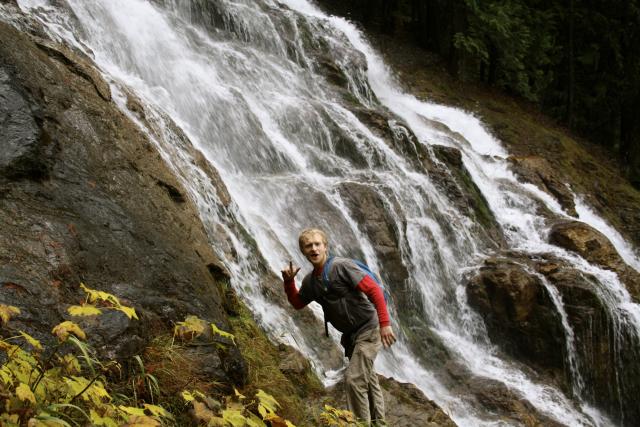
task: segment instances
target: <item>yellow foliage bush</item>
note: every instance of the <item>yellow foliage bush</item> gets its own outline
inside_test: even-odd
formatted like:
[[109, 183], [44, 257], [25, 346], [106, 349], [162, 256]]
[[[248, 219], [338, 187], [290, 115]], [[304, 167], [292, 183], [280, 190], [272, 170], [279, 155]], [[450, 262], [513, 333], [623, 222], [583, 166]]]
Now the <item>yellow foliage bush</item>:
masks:
[[[103, 362], [94, 357], [88, 344], [84, 342], [87, 334], [73, 321], [65, 321], [53, 327], [52, 332], [58, 339], [58, 344], [52, 349], [45, 349], [37, 339], [22, 331], [18, 335], [0, 340], [0, 352], [5, 353], [0, 368], [0, 427], [65, 427], [90, 425], [110, 427], [151, 427], [177, 424], [175, 416], [153, 400], [161, 391], [156, 377], [147, 372], [140, 356], [135, 356], [140, 372], [132, 381], [148, 385], [151, 404], [137, 398], [135, 384], [133, 384], [134, 399], [113, 392], [107, 374], [115, 368], [120, 369], [116, 361]], [[251, 400], [236, 391], [234, 395], [223, 397], [224, 403], [197, 390], [185, 390], [181, 392], [183, 409], [192, 408], [193, 422], [199, 425], [241, 427], [296, 427], [276, 413], [280, 404], [270, 395], [260, 389]], [[116, 297], [106, 292], [94, 290], [80, 284], [88, 298], [83, 305], [70, 307], [68, 311], [71, 316], [96, 316], [101, 314], [103, 309], [117, 309], [133, 319], [138, 318], [133, 308], [122, 305]], [[206, 332], [226, 338], [234, 342], [235, 336], [194, 316], [189, 316], [182, 322], [178, 322], [173, 335], [185, 342]], [[4, 325], [21, 312], [18, 308], [0, 304], [0, 320]]]
[[[1, 406], [0, 425], [8, 427], [27, 426], [32, 427], [86, 425], [113, 427], [124, 426], [158, 426], [171, 421], [174, 417], [161, 407], [144, 403], [141, 407], [118, 405], [107, 389], [105, 375], [116, 362], [103, 363], [92, 357], [89, 346], [81, 340], [87, 339], [84, 332], [75, 322], [65, 321], [53, 327], [52, 332], [60, 341], [45, 358], [43, 345], [36, 339], [22, 331], [16, 336], [0, 340], [0, 351], [5, 353], [4, 361], [0, 369], [0, 402]], [[121, 305], [116, 297], [105, 292], [95, 291], [80, 285], [87, 294], [88, 302], [105, 301], [113, 308], [121, 311], [131, 318], [137, 318], [134, 308]], [[0, 317], [3, 324], [8, 322], [12, 316], [21, 313], [17, 307], [0, 305]], [[95, 315], [95, 309], [85, 311], [69, 310], [71, 315]], [[29, 345], [32, 350], [22, 348], [25, 343]]]

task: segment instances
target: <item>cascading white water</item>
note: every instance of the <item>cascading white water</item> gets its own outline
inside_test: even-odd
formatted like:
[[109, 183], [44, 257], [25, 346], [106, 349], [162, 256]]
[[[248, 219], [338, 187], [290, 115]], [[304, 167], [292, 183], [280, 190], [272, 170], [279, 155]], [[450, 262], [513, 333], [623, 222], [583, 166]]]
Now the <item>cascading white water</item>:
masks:
[[[306, 0], [262, 1], [223, 0], [208, 2], [124, 0], [95, 1], [67, 0], [68, 10], [46, 0], [19, 0], [20, 7], [41, 18], [53, 35], [90, 54], [112, 82], [115, 98], [126, 113], [126, 90], [134, 92], [147, 106], [147, 123], [142, 123], [167, 161], [184, 181], [211, 235], [227, 237], [211, 244], [232, 273], [234, 284], [271, 335], [298, 347], [313, 360], [320, 373], [334, 366], [324, 366], [322, 356], [284, 309], [264, 299], [260, 290], [262, 264], [276, 275], [289, 259], [302, 266], [305, 261], [297, 250], [297, 232], [311, 224], [331, 230], [332, 251], [365, 259], [375, 270], [380, 268], [371, 239], [357, 219], [351, 216], [340, 189], [353, 183], [373, 189], [384, 204], [395, 226], [401, 255], [409, 274], [408, 282], [424, 311], [419, 314], [450, 351], [473, 374], [498, 380], [532, 403], [541, 412], [567, 425], [607, 425], [606, 418], [585, 404], [578, 406], [552, 386], [535, 383], [514, 364], [500, 358], [492, 347], [478, 317], [468, 307], [459, 277], [483, 258], [486, 250], [469, 218], [453, 208], [446, 194], [342, 105], [339, 93], [319, 71], [317, 51], [334, 54], [353, 98], [367, 108], [379, 102], [405, 121], [420, 143], [451, 146], [461, 150], [463, 162], [491, 208], [511, 248], [528, 253], [551, 253], [599, 279], [601, 296], [620, 327], [640, 330], [640, 309], [614, 274], [592, 266], [578, 257], [547, 243], [545, 220], [535, 212], [540, 203], [557, 216], [567, 216], [556, 201], [533, 186], [520, 184], [506, 165], [507, 151], [486, 131], [478, 119], [462, 111], [418, 100], [398, 90], [382, 61], [351, 23], [326, 15]], [[501, 424], [478, 407], [458, 398], [413, 354], [407, 342], [401, 342], [390, 352], [383, 352], [377, 363], [382, 372], [417, 384], [461, 425]], [[223, 209], [214, 184], [195, 164], [191, 143], [220, 173], [234, 203]], [[576, 206], [581, 219], [610, 236], [615, 231], [578, 200]], [[637, 269], [640, 261], [628, 244], [616, 233], [613, 242], [626, 260]], [[178, 138], [165, 117], [169, 116], [188, 137], [188, 141]], [[433, 121], [446, 125], [461, 138], [431, 126]], [[389, 123], [394, 132], [405, 132], [404, 124]], [[359, 55], [365, 55], [368, 71], [361, 66]], [[560, 310], [563, 301], [554, 299]]]

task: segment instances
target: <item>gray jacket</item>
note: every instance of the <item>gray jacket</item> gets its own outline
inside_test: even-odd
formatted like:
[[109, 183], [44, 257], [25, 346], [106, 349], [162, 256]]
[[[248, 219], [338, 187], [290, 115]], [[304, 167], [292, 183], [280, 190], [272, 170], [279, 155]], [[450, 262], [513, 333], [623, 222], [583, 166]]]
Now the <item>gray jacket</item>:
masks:
[[378, 324], [378, 316], [375, 308], [364, 293], [355, 288], [366, 274], [349, 258], [335, 257], [331, 263], [327, 276], [327, 286], [325, 286], [322, 276], [315, 276], [313, 272], [306, 275], [299, 291], [299, 296], [306, 304], [316, 300], [322, 306], [326, 320], [334, 327], [343, 334], [341, 341], [347, 357], [351, 356], [355, 340], [359, 334], [367, 330], [375, 328]]

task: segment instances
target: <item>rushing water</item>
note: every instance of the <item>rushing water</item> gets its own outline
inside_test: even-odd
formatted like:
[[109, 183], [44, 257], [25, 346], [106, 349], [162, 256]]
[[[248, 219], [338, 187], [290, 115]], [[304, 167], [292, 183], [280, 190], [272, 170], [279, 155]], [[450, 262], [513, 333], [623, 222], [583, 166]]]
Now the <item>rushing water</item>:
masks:
[[[326, 15], [306, 0], [261, 1], [107, 0], [19, 0], [20, 6], [43, 22], [52, 36], [90, 54], [111, 82], [115, 101], [145, 130], [188, 189], [211, 236], [212, 246], [231, 272], [234, 285], [272, 336], [299, 348], [310, 357], [319, 373], [330, 382], [339, 366], [324, 355], [285, 308], [264, 297], [261, 287], [272, 286], [286, 261], [306, 265], [297, 248], [297, 232], [313, 224], [331, 231], [331, 251], [361, 258], [378, 271], [383, 261], [376, 256], [375, 241], [351, 210], [344, 194], [357, 187], [374, 193], [393, 226], [402, 261], [408, 271], [407, 287], [421, 312], [413, 313], [444, 344], [451, 356], [473, 374], [499, 381], [546, 415], [566, 425], [609, 425], [609, 420], [581, 400], [583, 384], [572, 331], [560, 296], [550, 284], [545, 285], [563, 321], [574, 399], [554, 387], [537, 382], [492, 347], [479, 317], [468, 307], [461, 277], [478, 265], [491, 249], [477, 227], [412, 160], [393, 148], [354, 113], [322, 65], [330, 57], [353, 102], [364, 108], [385, 107], [403, 121], [391, 120], [387, 123], [395, 134], [413, 135], [430, 154], [432, 143], [456, 148], [461, 151], [463, 163], [490, 207], [510, 249], [531, 254], [550, 253], [597, 279], [599, 292], [618, 328], [640, 332], [640, 309], [614, 274], [589, 264], [581, 258], [547, 243], [547, 221], [538, 213], [540, 205], [557, 217], [569, 217], [552, 197], [533, 186], [520, 184], [506, 164], [507, 152], [476, 117], [460, 110], [419, 100], [400, 90], [380, 58], [352, 23]], [[461, 425], [502, 425], [502, 421], [451, 389], [434, 366], [426, 364], [407, 335], [390, 351], [383, 351], [376, 364], [383, 373], [417, 384]], [[638, 254], [621, 236], [580, 200], [575, 201], [580, 219], [607, 234], [628, 264], [639, 269]], [[219, 171], [233, 202], [224, 207], [213, 180], [197, 165], [195, 147]], [[145, 106], [145, 121], [126, 110], [127, 93], [134, 93]]]

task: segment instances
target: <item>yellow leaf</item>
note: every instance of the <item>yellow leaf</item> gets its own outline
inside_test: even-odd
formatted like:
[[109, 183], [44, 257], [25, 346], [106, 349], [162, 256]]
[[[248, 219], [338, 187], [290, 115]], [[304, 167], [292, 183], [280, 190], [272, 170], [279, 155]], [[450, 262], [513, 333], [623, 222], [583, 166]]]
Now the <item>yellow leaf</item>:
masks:
[[244, 427], [246, 423], [246, 419], [242, 413], [240, 409], [226, 409], [222, 411], [222, 417], [226, 422], [230, 424], [234, 427]]
[[144, 416], [145, 416], [144, 409], [135, 407], [129, 407], [121, 405], [117, 408], [124, 412], [131, 415]]
[[174, 329], [174, 335], [178, 337], [183, 340], [190, 340], [199, 335], [203, 333], [206, 327], [206, 322], [196, 316], [190, 315], [185, 318], [185, 321], [177, 323]]
[[0, 379], [2, 380], [4, 384], [10, 384], [12, 381], [12, 374], [10, 369], [5, 365], [3, 365], [0, 369]]
[[75, 323], [70, 321], [64, 321], [53, 328], [52, 333], [57, 336], [60, 341], [65, 341], [68, 337], [70, 333], [74, 335], [80, 339], [86, 339], [86, 335], [82, 329]]
[[35, 404], [36, 402], [35, 396], [27, 384], [23, 383], [20, 383], [16, 388], [15, 392], [17, 397], [21, 400], [23, 401], [27, 401], [27, 400]]
[[115, 307], [114, 308], [124, 313], [129, 319], [134, 318], [138, 320], [139, 319], [136, 313], [134, 308], [126, 306], [120, 305], [119, 305]]
[[34, 338], [30, 335], [22, 331], [20, 331], [21, 336], [33, 347], [38, 350], [42, 350], [43, 348], [41, 344], [38, 340]]
[[149, 404], [145, 404], [143, 405], [145, 409], [146, 410], [147, 410], [154, 416], [168, 418], [173, 418], [172, 414], [171, 414], [163, 408], [161, 406]]
[[263, 420], [259, 418], [254, 414], [249, 412], [249, 416], [246, 421], [247, 421], [247, 426], [250, 427], [266, 427], [266, 425], [263, 421]]
[[63, 356], [58, 358], [61, 366], [64, 370], [66, 374], [71, 375], [80, 373], [81, 368], [79, 362], [75, 356], [72, 353], [68, 353]]
[[18, 314], [20, 313], [20, 309], [14, 306], [4, 305], [5, 304], [0, 304], [0, 320], [1, 320], [3, 324], [7, 323], [13, 315]]
[[87, 378], [78, 376], [72, 376], [63, 378], [69, 389], [71, 397], [83, 392], [80, 397], [84, 400], [93, 402], [97, 406], [98, 406], [104, 403], [104, 398], [111, 399], [111, 397], [101, 381], [95, 381], [89, 386], [90, 381]]
[[111, 399], [111, 397], [107, 391], [104, 387], [103, 383], [99, 381], [96, 381], [86, 390], [86, 394], [91, 400], [95, 405], [99, 405], [103, 402], [103, 398]]
[[243, 395], [234, 387], [234, 392], [235, 396], [239, 398], [241, 400], [247, 398]]
[[72, 316], [89, 316], [98, 315], [103, 312], [97, 307], [93, 305], [89, 304], [83, 305], [75, 305], [68, 307], [67, 312]]
[[181, 395], [185, 401], [189, 402], [195, 400], [195, 398], [191, 392], [185, 390], [181, 392]]
[[[72, 397], [76, 395], [82, 391], [88, 386], [89, 380], [83, 377], [73, 376], [69, 377], [64, 377], [63, 380], [67, 385], [69, 389], [71, 396]], [[85, 392], [80, 396], [85, 400], [89, 400]]]
[[233, 334], [220, 330], [215, 324], [211, 323], [210, 326], [211, 324], [212, 331], [214, 335], [220, 335], [220, 336], [228, 338], [235, 344], [235, 337]]
[[19, 357], [14, 357], [7, 366], [10, 370], [14, 378], [19, 382], [25, 383], [29, 383], [36, 365], [35, 360], [31, 361], [23, 359]]
[[118, 427], [118, 423], [112, 418], [107, 416], [101, 417], [95, 410], [91, 409], [90, 414], [91, 424], [95, 426]]
[[288, 427], [288, 421], [283, 418], [275, 414], [271, 414], [267, 416], [266, 420], [270, 423], [272, 427]]
[[264, 419], [269, 415], [269, 411], [262, 405], [258, 405], [258, 411], [261, 417]]
[[[269, 414], [275, 413], [280, 405], [272, 396], [260, 389], [257, 390], [256, 396], [259, 400], [259, 411], [260, 411], [260, 407], [264, 407]], [[264, 419], [264, 415], [260, 412], [263, 416]]]
[[87, 293], [88, 301], [92, 303], [98, 301], [102, 301], [111, 303], [117, 306], [121, 305], [117, 297], [109, 293], [88, 288], [85, 284], [81, 282], [80, 287]]
[[24, 362], [30, 366], [36, 366], [38, 362], [32, 354], [28, 352], [17, 346], [11, 346], [10, 351], [10, 355], [9, 353], [10, 358], [16, 361]]

